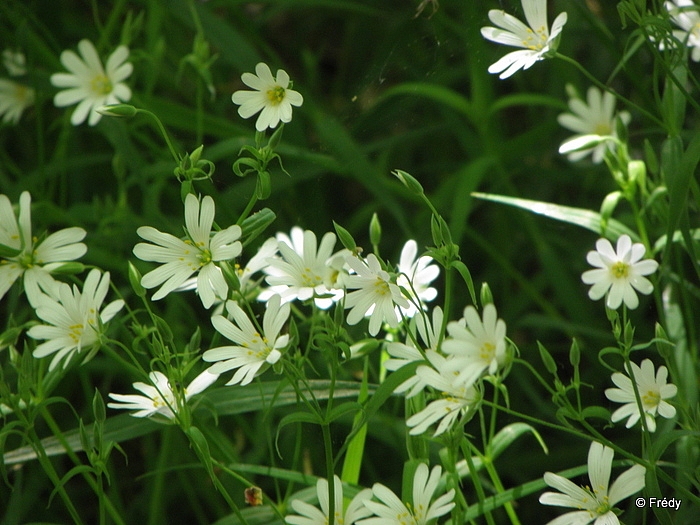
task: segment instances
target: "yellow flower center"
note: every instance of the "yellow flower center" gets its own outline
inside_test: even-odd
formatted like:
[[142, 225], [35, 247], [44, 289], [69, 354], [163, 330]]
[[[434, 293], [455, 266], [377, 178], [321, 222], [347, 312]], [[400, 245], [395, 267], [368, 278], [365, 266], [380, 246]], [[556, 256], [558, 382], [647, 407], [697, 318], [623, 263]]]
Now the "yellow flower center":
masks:
[[619, 279], [627, 278], [629, 274], [629, 265], [621, 261], [619, 261], [612, 265], [611, 269], [612, 275], [613, 273], [614, 278]]
[[84, 325], [81, 323], [75, 324], [68, 327], [69, 329], [69, 336], [76, 344], [81, 340], [84, 329]]
[[91, 81], [91, 88], [93, 92], [97, 95], [107, 95], [111, 94], [113, 90], [113, 86], [109, 78], [104, 74], [97, 74]]
[[322, 284], [323, 280], [321, 276], [316, 274], [311, 268], [305, 267], [300, 276], [302, 281], [302, 285], [306, 287], [315, 287], [318, 285]]
[[375, 291], [378, 295], [383, 296], [390, 295], [391, 291], [388, 283], [379, 277], [377, 276], [375, 284], [374, 282]]
[[273, 106], [279, 105], [283, 101], [285, 97], [286, 90], [280, 86], [277, 86], [271, 89], [266, 92], [268, 99]]
[[480, 349], [480, 357], [482, 360], [490, 362], [494, 356], [495, 348], [496, 348], [494, 344], [490, 342], [485, 342]]
[[659, 405], [661, 400], [660, 393], [650, 390], [645, 393], [641, 395], [641, 399], [644, 406], [649, 408], [653, 408]]
[[544, 26], [542, 26], [534, 32], [530, 27], [527, 30], [528, 35], [526, 39], [522, 41], [522, 45], [528, 49], [536, 51], [542, 50], [545, 46], [549, 37], [547, 28]]
[[610, 125], [607, 123], [601, 122], [596, 125], [594, 132], [596, 135], [605, 136], [611, 135], [611, 130], [612, 132]]
[[201, 251], [201, 252], [198, 256], [201, 262], [200, 261], [200, 266], [204, 266], [212, 261], [212, 254], [210, 250], [206, 249], [202, 250]]

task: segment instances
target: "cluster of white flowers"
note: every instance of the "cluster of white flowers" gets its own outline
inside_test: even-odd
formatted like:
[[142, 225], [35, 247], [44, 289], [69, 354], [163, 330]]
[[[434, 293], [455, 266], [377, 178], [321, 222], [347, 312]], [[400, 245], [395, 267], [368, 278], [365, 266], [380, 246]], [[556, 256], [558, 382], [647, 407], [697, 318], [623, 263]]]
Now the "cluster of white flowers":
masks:
[[406, 420], [412, 434], [420, 434], [439, 421], [434, 437], [440, 435], [454, 426], [461, 417], [473, 411], [480, 399], [479, 381], [486, 375], [493, 376], [503, 369], [509, 358], [505, 321], [498, 318], [494, 304], [486, 304], [481, 318], [473, 305], [464, 309], [464, 318], [447, 324], [448, 335], [438, 349], [438, 345], [444, 317], [441, 309], [437, 307], [433, 310], [432, 323], [425, 315], [418, 315], [415, 319], [420, 341], [426, 346], [423, 350], [415, 348], [413, 341], [418, 341], [415, 336], [408, 339], [407, 344], [392, 342], [386, 346], [391, 358], [384, 363], [387, 370], [396, 370], [411, 363], [420, 362], [415, 374], [396, 389], [397, 393], [408, 392], [407, 397], [414, 396], [429, 386], [438, 396], [423, 409]]
[[321, 478], [317, 483], [317, 493], [320, 509], [302, 501], [293, 500], [290, 507], [299, 514], [286, 515], [285, 522], [291, 525], [369, 525], [425, 525], [450, 512], [455, 505], [453, 501], [455, 493], [453, 489], [433, 500], [434, 495], [439, 483], [442, 471], [441, 466], [434, 466], [431, 472], [425, 463], [420, 463], [416, 469], [412, 487], [412, 502], [405, 503], [389, 488], [379, 483], [375, 483], [371, 490], [365, 489], [359, 492], [343, 511], [343, 487], [339, 478], [334, 475], [334, 518], [330, 518], [328, 482]]

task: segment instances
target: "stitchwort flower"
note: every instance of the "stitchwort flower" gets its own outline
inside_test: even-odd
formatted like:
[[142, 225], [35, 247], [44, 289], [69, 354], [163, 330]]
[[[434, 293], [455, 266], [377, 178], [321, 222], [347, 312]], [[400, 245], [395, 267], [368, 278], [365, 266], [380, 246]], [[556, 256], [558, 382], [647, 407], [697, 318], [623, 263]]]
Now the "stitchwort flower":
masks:
[[83, 38], [77, 46], [81, 56], [70, 50], [63, 51], [60, 58], [62, 64], [71, 73], [56, 73], [51, 76], [51, 83], [58, 88], [67, 88], [57, 93], [54, 98], [54, 103], [58, 108], [78, 104], [71, 117], [71, 123], [76, 126], [84, 122], [87, 117], [89, 126], [97, 125], [102, 115], [95, 110], [99, 107], [128, 101], [131, 97], [131, 90], [124, 82], [131, 74], [134, 66], [128, 62], [129, 50], [126, 46], [119, 46], [109, 57], [104, 68], [93, 43]]
[[241, 117], [246, 119], [260, 112], [256, 124], [256, 129], [261, 132], [269, 128], [275, 128], [280, 121], [286, 123], [291, 121], [292, 115], [292, 106], [300, 107], [304, 101], [301, 94], [289, 88], [290, 78], [284, 70], [278, 70], [274, 78], [269, 67], [266, 63], [258, 63], [255, 68], [256, 74], [246, 72], [242, 74], [241, 81], [255, 91], [240, 90], [233, 93], [232, 100], [234, 104], [240, 105], [238, 112]]
[[[139, 382], [133, 383], [133, 387], [145, 395], [125, 395], [112, 393], [108, 396], [116, 402], [107, 404], [108, 408], [117, 409], [136, 410], [130, 415], [141, 418], [159, 415], [174, 421], [178, 408], [176, 396], [166, 376], [158, 371], [151, 371], [149, 375], [150, 384]], [[195, 395], [203, 391], [216, 381], [218, 375], [205, 371], [201, 373], [191, 382], [185, 388], [183, 392], [185, 402]]]
[[[440, 421], [436, 430], [432, 436], [437, 437], [452, 428], [458, 417], [463, 416], [479, 401], [479, 393], [473, 383], [466, 384], [461, 380], [454, 366], [456, 358], [446, 358], [431, 349], [426, 352], [428, 360], [432, 366], [420, 365], [416, 371], [416, 375], [422, 384], [432, 387], [435, 391], [440, 393], [438, 398], [430, 402], [424, 409], [408, 418], [406, 423], [411, 429], [409, 433], [413, 435], [422, 434], [435, 422]], [[414, 393], [412, 392], [408, 394], [408, 398]]]
[[434, 260], [428, 256], [417, 257], [418, 247], [416, 241], [408, 240], [402, 249], [399, 263], [397, 267], [397, 285], [404, 287], [411, 295], [408, 308], [402, 310], [407, 317], [412, 317], [418, 312], [417, 303], [424, 310], [424, 303], [434, 300], [437, 296], [437, 290], [429, 285], [439, 276], [439, 268], [436, 264], [432, 264]]
[[[654, 432], [656, 428], [655, 417], [657, 413], [663, 417], [670, 419], [676, 415], [676, 409], [665, 400], [676, 396], [677, 388], [673, 383], [666, 383], [668, 372], [666, 366], [660, 366], [655, 375], [652, 360], [645, 359], [640, 366], [634, 363], [630, 363], [641, 401], [647, 428], [650, 432]], [[606, 397], [611, 401], [625, 404], [613, 413], [611, 419], [613, 423], [628, 417], [626, 427], [630, 428], [641, 418], [640, 410], [631, 379], [627, 375], [617, 372], [612, 374], [612, 380], [618, 388], [610, 388], [605, 391]]]
[[110, 278], [109, 272], [102, 273], [95, 268], [89, 272], [81, 292], [75, 284], [72, 288], [67, 283], [59, 283], [57, 298], [44, 295], [39, 299], [36, 309], [37, 316], [48, 324], [32, 326], [27, 333], [30, 338], [45, 340], [33, 352], [34, 357], [41, 358], [55, 353], [48, 370], [52, 370], [63, 360], [65, 369], [74, 355], [95, 349], [100, 342], [100, 338], [104, 330], [103, 325], [112, 319], [124, 305], [124, 301], [116, 300], [108, 304], [104, 309], [100, 310], [109, 288]]
[[60, 270], [66, 263], [82, 257], [87, 251], [86, 245], [80, 242], [87, 233], [81, 228], [75, 227], [67, 228], [51, 234], [41, 240], [32, 236], [31, 217], [31, 196], [29, 192], [22, 192], [19, 201], [19, 217], [15, 216], [11, 203], [6, 195], [0, 195], [0, 244], [20, 253], [12, 256], [0, 257], [0, 300], [19, 277], [23, 276], [25, 292], [30, 303], [35, 308], [44, 292], [56, 298], [58, 285], [50, 273]]
[[645, 487], [645, 467], [636, 464], [620, 475], [613, 484], [609, 486], [612, 463], [614, 453], [612, 449], [594, 441], [590, 447], [588, 457], [588, 473], [591, 486], [581, 487], [559, 475], [549, 472], [544, 473], [544, 482], [561, 493], [547, 492], [541, 495], [539, 500], [541, 504], [579, 509], [554, 519], [547, 525], [564, 525], [568, 524], [585, 525], [593, 522], [597, 525], [617, 525], [621, 524], [613, 508], [617, 503]]
[[404, 504], [390, 489], [380, 483], [375, 483], [371, 491], [378, 501], [366, 501], [365, 504], [375, 516], [358, 521], [358, 525], [424, 525], [432, 520], [450, 512], [455, 505], [453, 501], [455, 490], [451, 489], [430, 504], [439, 482], [442, 470], [440, 466], [435, 466], [430, 472], [426, 463], [421, 463], [416, 469], [413, 482], [412, 502]]
[[221, 315], [212, 316], [212, 323], [217, 331], [236, 344], [235, 346], [224, 346], [208, 350], [203, 355], [203, 361], [216, 363], [208, 369], [211, 373], [220, 374], [233, 369], [237, 369], [231, 380], [225, 385], [248, 384], [260, 372], [279, 361], [285, 348], [289, 343], [289, 335], [278, 335], [290, 314], [290, 303], [281, 304], [280, 295], [274, 295], [267, 301], [261, 334], [238, 304], [234, 301], [228, 301], [226, 307], [234, 322], [230, 321]]
[[521, 69], [528, 69], [536, 62], [548, 57], [556, 51], [560, 33], [567, 20], [566, 12], [557, 15], [550, 32], [547, 25], [546, 9], [547, 5], [547, 0], [522, 0], [522, 7], [529, 26], [501, 10], [489, 10], [488, 17], [499, 28], [485, 27], [481, 29], [482, 36], [488, 40], [501, 44], [524, 49], [509, 53], [489, 67], [488, 71], [493, 74], [500, 73], [499, 78], [504, 79], [509, 77]]
[[33, 89], [21, 83], [6, 79], [0, 79], [0, 114], [2, 121], [13, 125], [18, 123], [24, 111], [33, 105], [35, 100], [35, 93]]
[[396, 284], [392, 282], [389, 273], [382, 269], [378, 259], [374, 254], [369, 254], [365, 261], [351, 255], [346, 256], [346, 264], [357, 273], [345, 278], [347, 288], [356, 290], [347, 295], [345, 299], [345, 308], [352, 308], [347, 317], [348, 324], [355, 325], [370, 311], [369, 333], [373, 336], [377, 334], [382, 323], [386, 321], [393, 329], [399, 326], [399, 317], [394, 309], [396, 305], [405, 309], [409, 307], [409, 303]]
[[[308, 230], [304, 231], [300, 228], [294, 227], [291, 231], [291, 238], [283, 234], [277, 234], [278, 250], [281, 257], [268, 258], [268, 266], [263, 270], [267, 273], [266, 282], [272, 286], [268, 294], [263, 294], [261, 298], [266, 298], [274, 293], [279, 294], [285, 302], [296, 300], [304, 301], [313, 298], [317, 306], [326, 309], [333, 305], [333, 300], [339, 298], [338, 291], [330, 289], [325, 284], [329, 282], [328, 275], [332, 270], [328, 264], [333, 254], [336, 238], [334, 233], [328, 232], [323, 236], [319, 246], [315, 234]], [[334, 298], [318, 296], [328, 296], [333, 293]]]
[[189, 193], [185, 200], [185, 209], [186, 239], [181, 239], [150, 227], [141, 227], [137, 230], [138, 236], [154, 244], [140, 243], [135, 246], [133, 252], [139, 258], [145, 261], [161, 263], [160, 267], [143, 276], [141, 283], [147, 289], [162, 285], [153, 296], [153, 300], [161, 299], [182, 286], [193, 273], [197, 272], [197, 292], [205, 308], [210, 308], [217, 299], [225, 300], [228, 293], [228, 286], [219, 267], [216, 262], [234, 259], [241, 253], [242, 247], [238, 240], [242, 234], [240, 226], [234, 225], [212, 234], [212, 229], [215, 213], [215, 204], [210, 195], [200, 199]]
[[[285, 522], [291, 525], [327, 525], [332, 522], [329, 518], [329, 489], [327, 480], [319, 479], [316, 486], [318, 499], [321, 509], [300, 500], [292, 500], [290, 506], [299, 515], [289, 515], [285, 516]], [[334, 476], [334, 514], [333, 525], [354, 525], [358, 520], [370, 516], [371, 512], [364, 504], [372, 498], [372, 489], [365, 489], [359, 492], [350, 502], [343, 513], [343, 489], [342, 484], [338, 476]]]
[[633, 309], [637, 307], [639, 303], [635, 290], [645, 295], [650, 294], [653, 290], [653, 285], [645, 276], [653, 273], [658, 267], [658, 263], [652, 259], [641, 260], [645, 253], [645, 249], [642, 243], [633, 243], [628, 235], [622, 235], [618, 239], [615, 251], [607, 239], [602, 238], [597, 241], [595, 251], [589, 251], [587, 255], [587, 261], [596, 268], [582, 273], [582, 281], [586, 284], [593, 285], [588, 294], [593, 301], [599, 299], [607, 293], [606, 305], [612, 309], [616, 309], [624, 302], [628, 308]]
[[587, 93], [587, 103], [580, 99], [573, 90], [572, 86], [567, 86], [567, 89], [572, 95], [569, 101], [569, 107], [572, 113], [563, 113], [558, 116], [558, 123], [568, 129], [577, 133], [562, 143], [560, 147], [560, 153], [568, 150], [578, 141], [585, 137], [596, 136], [600, 138], [600, 142], [593, 147], [575, 151], [568, 154], [569, 160], [575, 162], [592, 153], [592, 161], [597, 164], [602, 162], [606, 151], [613, 145], [610, 141], [606, 141], [604, 137], [617, 137], [616, 118], [620, 119], [625, 126], [631, 119], [631, 115], [626, 110], [615, 114], [615, 100], [613, 95], [608, 92], [603, 93], [598, 88], [591, 86]]
[[671, 20], [681, 29], [672, 31], [673, 36], [680, 42], [688, 47], [692, 48], [691, 55], [691, 59], [695, 62], [700, 61], [700, 13], [696, 4], [691, 0], [671, 0], [665, 2], [665, 6], [671, 17]]
[[464, 322], [450, 322], [447, 327], [450, 337], [443, 342], [442, 349], [446, 354], [454, 356], [455, 359], [450, 362], [452, 367], [458, 372], [457, 381], [467, 385], [474, 383], [481, 375], [485, 371], [492, 375], [505, 364], [507, 356], [506, 331], [506, 325], [504, 321], [498, 318], [495, 306], [490, 303], [483, 308], [483, 318], [480, 318], [475, 308], [471, 305], [464, 310]]

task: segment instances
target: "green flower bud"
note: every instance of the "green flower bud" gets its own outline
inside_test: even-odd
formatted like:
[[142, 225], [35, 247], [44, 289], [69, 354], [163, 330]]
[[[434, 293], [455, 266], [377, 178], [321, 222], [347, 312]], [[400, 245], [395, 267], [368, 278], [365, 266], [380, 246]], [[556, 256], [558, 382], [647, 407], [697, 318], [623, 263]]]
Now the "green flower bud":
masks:
[[370, 242], [373, 246], [377, 246], [380, 244], [381, 236], [381, 226], [378, 217], [376, 213], [374, 213], [370, 222], [369, 231]]
[[127, 118], [133, 117], [139, 111], [134, 106], [127, 104], [113, 104], [111, 105], [104, 105], [97, 108], [96, 107], [96, 111], [102, 115], [110, 117]]
[[402, 170], [397, 169], [391, 173], [398, 178], [406, 187], [414, 193], [421, 196], [424, 192], [423, 188], [419, 182], [412, 176], [406, 172]]
[[129, 261], [128, 264], [128, 275], [131, 286], [135, 293], [139, 297], [145, 297], [146, 293], [146, 289], [141, 285], [142, 276], [138, 269]]

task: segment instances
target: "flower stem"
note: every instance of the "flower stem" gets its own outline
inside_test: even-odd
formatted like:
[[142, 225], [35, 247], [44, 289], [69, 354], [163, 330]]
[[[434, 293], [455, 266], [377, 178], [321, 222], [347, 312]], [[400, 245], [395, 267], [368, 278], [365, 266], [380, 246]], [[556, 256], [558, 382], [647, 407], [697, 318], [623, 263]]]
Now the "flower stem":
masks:
[[574, 59], [556, 52], [554, 56], [576, 67], [588, 79], [601, 89], [612, 94], [614, 96], [628, 106], [635, 109], [661, 127], [665, 129], [665, 124], [655, 116], [646, 110], [620, 94], [610, 87], [601, 82], [578, 62]]
[[176, 163], [180, 162], [180, 158], [176, 152], [168, 134], [164, 126], [159, 118], [152, 112], [144, 109], [136, 108], [136, 113], [141, 113], [145, 114], [149, 116], [154, 120], [170, 151]]

